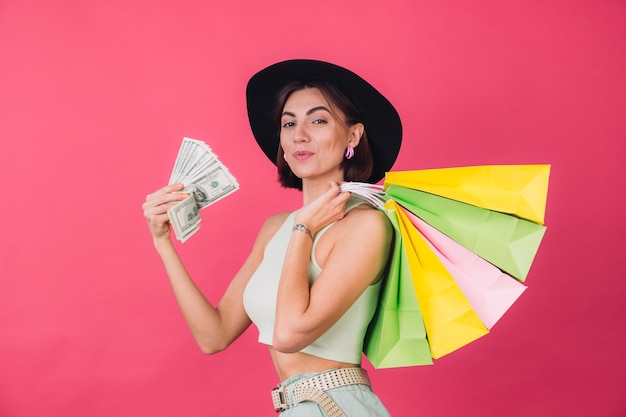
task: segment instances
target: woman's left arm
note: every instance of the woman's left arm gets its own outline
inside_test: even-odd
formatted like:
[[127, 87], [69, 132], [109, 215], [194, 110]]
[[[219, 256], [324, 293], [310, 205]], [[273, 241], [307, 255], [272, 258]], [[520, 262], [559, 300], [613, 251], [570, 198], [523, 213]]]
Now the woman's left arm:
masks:
[[273, 345], [276, 350], [286, 353], [297, 352], [309, 345], [323, 334], [342, 316], [373, 281], [379, 277], [387, 262], [392, 235], [392, 228], [385, 214], [370, 208], [357, 208], [352, 210], [342, 219], [332, 226], [324, 236], [326, 249], [323, 258], [317, 259], [322, 267], [322, 272], [313, 285], [309, 287], [308, 276], [308, 265], [312, 248], [312, 240], [307, 234], [296, 231], [292, 233], [279, 284], [273, 341]]

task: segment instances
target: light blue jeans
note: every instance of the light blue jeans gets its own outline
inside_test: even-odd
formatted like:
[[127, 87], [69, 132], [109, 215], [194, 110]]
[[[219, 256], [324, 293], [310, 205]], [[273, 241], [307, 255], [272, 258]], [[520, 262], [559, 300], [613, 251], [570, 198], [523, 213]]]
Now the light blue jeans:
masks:
[[[359, 384], [340, 387], [325, 391], [344, 413], [348, 417], [390, 417], [389, 413], [375, 393], [366, 385]], [[297, 404], [291, 404], [289, 409], [280, 413], [279, 417], [327, 417], [327, 414], [321, 409], [317, 403], [309, 401], [305, 401]], [[305, 374], [297, 374], [289, 378], [281, 383], [282, 386], [287, 386], [289, 391], [289, 398], [293, 398], [293, 385], [298, 382], [316, 375], [319, 373], [307, 373]]]

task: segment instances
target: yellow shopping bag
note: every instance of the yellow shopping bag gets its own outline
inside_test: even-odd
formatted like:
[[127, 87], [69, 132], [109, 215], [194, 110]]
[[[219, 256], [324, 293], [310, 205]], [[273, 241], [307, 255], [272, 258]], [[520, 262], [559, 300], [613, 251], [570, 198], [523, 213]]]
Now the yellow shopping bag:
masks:
[[432, 357], [436, 359], [454, 351], [488, 333], [488, 329], [485, 327], [454, 279], [434, 253], [419, 232], [395, 202], [389, 202], [395, 207], [395, 211], [398, 216], [399, 227], [411, 272], [415, 291], [422, 314]]
[[544, 223], [545, 212], [550, 165], [492, 165], [490, 166], [476, 166], [423, 170], [388, 172], [385, 177], [384, 185], [385, 189], [390, 185], [396, 185], [426, 192], [470, 204], [478, 207], [514, 215], [540, 224]]

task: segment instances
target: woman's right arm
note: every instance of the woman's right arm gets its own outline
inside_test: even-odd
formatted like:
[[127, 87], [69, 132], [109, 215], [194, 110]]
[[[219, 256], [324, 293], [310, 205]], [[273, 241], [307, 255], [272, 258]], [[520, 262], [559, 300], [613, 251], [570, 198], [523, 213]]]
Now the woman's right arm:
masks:
[[216, 308], [210, 303], [195, 284], [183, 264], [172, 242], [167, 210], [187, 196], [180, 192], [182, 185], [174, 184], [163, 188], [148, 196], [143, 206], [144, 214], [153, 238], [154, 245], [163, 263], [176, 299], [193, 336], [203, 352], [209, 354], [215, 353], [224, 349], [245, 331], [251, 323], [243, 307], [243, 291], [250, 277], [261, 262], [265, 244], [272, 234], [273, 222], [268, 221], [263, 227], [254, 245], [251, 253], [228, 287]]

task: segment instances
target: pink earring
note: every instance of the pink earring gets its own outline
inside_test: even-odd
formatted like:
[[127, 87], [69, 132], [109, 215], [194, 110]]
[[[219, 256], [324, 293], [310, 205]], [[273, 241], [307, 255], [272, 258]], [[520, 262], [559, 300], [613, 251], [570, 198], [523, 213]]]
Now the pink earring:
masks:
[[354, 155], [354, 148], [352, 146], [348, 146], [346, 150], [345, 155], [346, 159], [351, 159]]
[[286, 162], [287, 160], [287, 158], [285, 153], [283, 153], [283, 157]]

